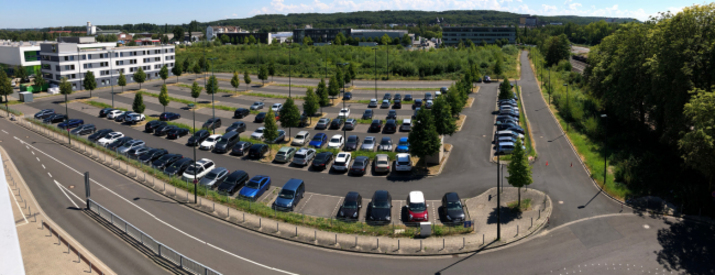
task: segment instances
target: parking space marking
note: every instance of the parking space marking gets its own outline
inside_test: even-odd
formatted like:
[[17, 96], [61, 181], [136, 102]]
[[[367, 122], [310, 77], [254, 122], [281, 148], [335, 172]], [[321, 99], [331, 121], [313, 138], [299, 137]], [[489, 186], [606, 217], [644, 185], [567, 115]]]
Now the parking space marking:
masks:
[[5, 134], [9, 134], [7, 131], [3, 130], [1, 131], [5, 133]]
[[32, 154], [35, 155], [34, 151], [31, 151]]
[[337, 203], [331, 214], [331, 217], [333, 217], [337, 216], [337, 212], [339, 209], [341, 205], [341, 203], [343, 199], [344, 198], [340, 198]]
[[302, 212], [303, 208], [307, 205], [311, 198], [312, 198], [313, 194], [311, 194], [307, 200], [302, 204], [304, 205], [300, 207], [302, 208], [298, 211]]
[[52, 177], [52, 175], [48, 172], [49, 177], [53, 178]]
[[37, 161], [40, 162], [40, 161], [39, 157], [36, 157]]
[[43, 169], [46, 169], [43, 163], [42, 165]]

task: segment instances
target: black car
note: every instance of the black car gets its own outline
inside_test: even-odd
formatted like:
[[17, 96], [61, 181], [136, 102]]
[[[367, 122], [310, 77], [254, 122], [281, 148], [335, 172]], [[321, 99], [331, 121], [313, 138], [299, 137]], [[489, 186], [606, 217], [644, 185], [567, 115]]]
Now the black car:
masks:
[[97, 131], [96, 127], [92, 124], [83, 124], [85, 125], [81, 125], [71, 131], [72, 134], [79, 135], [84, 135], [93, 133]]
[[508, 130], [512, 130], [518, 133], [523, 134], [524, 134], [524, 132], [523, 128], [513, 123], [503, 123], [505, 124], [501, 124], [497, 125], [497, 131]]
[[401, 100], [402, 98], [401, 99], [401, 94], [395, 94], [393, 98], [393, 100]]
[[360, 210], [362, 206], [362, 198], [360, 194], [356, 192], [349, 192], [345, 197], [338, 213], [338, 218], [343, 219], [350, 219], [357, 220]]
[[389, 110], [387, 115], [386, 119], [390, 120], [391, 119], [397, 119], [397, 114], [395, 110]]
[[167, 139], [177, 139], [186, 135], [189, 134], [189, 130], [184, 128], [178, 128], [177, 126], [177, 128], [170, 130], [166, 133], [167, 137]]
[[217, 191], [220, 193], [226, 193], [232, 195], [239, 190], [245, 185], [249, 178], [248, 173], [242, 170], [236, 170], [228, 175], [218, 186]]
[[98, 131], [97, 131], [93, 134], [92, 134], [87, 138], [89, 141], [96, 142], [100, 139], [111, 133], [115, 131], [111, 129], [103, 129]]
[[352, 93], [350, 92], [345, 92], [343, 98], [343, 100], [351, 100], [352, 98]]
[[459, 223], [464, 222], [465, 216], [464, 207], [458, 194], [454, 192], [449, 192], [444, 195], [441, 201], [442, 205], [441, 210], [444, 215], [443, 223]]
[[181, 118], [181, 115], [177, 113], [167, 112], [165, 112], [160, 114], [159, 119], [162, 121], [170, 121], [175, 120]]
[[367, 218], [374, 222], [384, 222], [389, 223], [391, 220], [392, 198], [388, 191], [383, 190], [379, 190], [374, 193], [368, 209]]
[[138, 160], [143, 163], [146, 164], [150, 163], [167, 154], [169, 152], [165, 149], [153, 149], [144, 154], [140, 156]]
[[372, 119], [374, 113], [372, 109], [366, 109], [363, 114], [362, 119]]
[[128, 151], [127, 150], [126, 156], [131, 159], [137, 159], [142, 155], [151, 150], [153, 150], [153, 148], [144, 146], [143, 147], [133, 148]]
[[108, 113], [114, 110], [113, 108], [105, 108], [101, 110], [100, 109], [99, 116], [100, 117], [106, 117]]
[[180, 154], [166, 154], [156, 160], [152, 162], [152, 167], [156, 168], [157, 169], [162, 170], [177, 161], [183, 158], [184, 157]]
[[350, 168], [349, 173], [355, 175], [363, 175], [366, 173], [367, 169], [369, 166], [369, 157], [365, 156], [359, 156], [354, 159], [354, 162]]
[[124, 136], [126, 137], [124, 137], [120, 138], [109, 144], [108, 144], [106, 148], [110, 150], [114, 151], [118, 148], [130, 141], [134, 139], [133, 138]]
[[199, 144], [209, 137], [211, 134], [209, 131], [205, 130], [200, 130], [196, 132], [195, 133], [195, 134], [188, 139], [187, 145], [194, 146], [198, 145]]
[[344, 150], [349, 151], [353, 151], [358, 149], [360, 142], [360, 138], [356, 135], [351, 135], [349, 136], [348, 136], [347, 140], [344, 146]]
[[317, 154], [312, 163], [312, 167], [315, 169], [320, 170], [324, 170], [332, 161], [333, 157], [333, 153], [331, 152], [322, 152], [318, 154]]
[[244, 108], [239, 108], [234, 111], [234, 118], [244, 118], [250, 114], [250, 112], [248, 109]]
[[150, 133], [154, 132], [155, 129], [166, 126], [167, 124], [167, 122], [162, 121], [158, 121], [154, 120], [156, 121], [151, 121], [145, 124], [145, 132]]
[[397, 130], [397, 124], [395, 120], [393, 119], [388, 119], [385, 124], [383, 131], [385, 133], [395, 133]]
[[55, 111], [52, 109], [44, 109], [35, 114], [34, 117], [37, 119], [44, 119], [51, 116], [55, 114]]
[[67, 118], [65, 115], [61, 114], [54, 114], [50, 116], [49, 116], [44, 119], [43, 120], [44, 123], [56, 123], [65, 121]]
[[179, 129], [179, 127], [175, 125], [167, 125], [165, 126], [156, 128], [154, 131], [154, 135], [159, 136], [163, 136], [167, 134], [169, 132], [173, 130]]
[[393, 101], [393, 109], [400, 109], [402, 108], [402, 104], [400, 99], [397, 99]]
[[255, 144], [250, 147], [249, 152], [249, 157], [254, 159], [258, 159], [262, 158], [267, 152], [268, 150], [268, 145], [264, 144]]
[[382, 127], [383, 124], [381, 120], [373, 120], [370, 126], [369, 131], [376, 132], [377, 132], [381, 131]]
[[241, 156], [247, 153], [249, 149], [253, 144], [250, 142], [244, 141], [240, 141], [233, 147], [230, 154], [235, 155], [241, 155]]
[[343, 124], [343, 119], [338, 118], [336, 119], [335, 119], [331, 122], [330, 127], [332, 129], [340, 129], [340, 128]]
[[225, 153], [231, 151], [234, 146], [240, 141], [239, 133], [234, 131], [230, 131], [232, 132], [225, 133], [216, 144], [213, 150], [214, 152], [219, 153]]
[[392, 97], [390, 93], [385, 93], [383, 97], [383, 100], [391, 100]]
[[241, 121], [237, 121], [233, 123], [226, 129], [226, 133], [233, 131], [237, 131], [235, 132], [241, 133], [246, 131], [246, 126], [245, 122]]
[[265, 119], [267, 114], [266, 112], [259, 112], [254, 119], [254, 122], [260, 123], [264, 122]]
[[412, 107], [413, 110], [417, 108], [422, 107], [422, 103], [423, 103], [422, 99], [416, 99], [413, 104]]
[[215, 118], [211, 118], [206, 122], [202, 125], [202, 129], [213, 130], [214, 130], [221, 127], [222, 123], [220, 118], [214, 117]]
[[404, 96], [404, 101], [412, 101], [413, 99], [412, 95], [408, 94]]
[[178, 176], [182, 175], [187, 168], [192, 164], [193, 164], [193, 160], [189, 158], [184, 158], [177, 161], [165, 168], [163, 172], [167, 175], [170, 176]]

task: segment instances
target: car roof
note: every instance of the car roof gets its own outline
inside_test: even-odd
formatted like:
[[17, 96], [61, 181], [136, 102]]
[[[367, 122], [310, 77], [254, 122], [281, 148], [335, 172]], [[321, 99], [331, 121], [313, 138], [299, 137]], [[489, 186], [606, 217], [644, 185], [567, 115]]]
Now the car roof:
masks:
[[225, 133], [222, 137], [229, 138], [233, 136], [239, 135], [239, 133], [234, 131], [230, 131], [232, 132]]
[[425, 201], [424, 194], [420, 191], [411, 191], [409, 194], [410, 202], [417, 203], [424, 203]]
[[280, 147], [279, 152], [287, 152], [291, 150], [291, 149], [295, 149], [293, 148], [295, 147], [285, 146], [281, 148]]
[[411, 123], [411, 119], [407, 118], [408, 119], [403, 119], [403, 124], [407, 123]]
[[401, 137], [399, 140], [400, 142], [407, 141], [408, 141], [408, 137]]
[[443, 196], [449, 201], [455, 201], [459, 200], [459, 197], [457, 193], [455, 192], [450, 192], [448, 193], [447, 193]]
[[342, 135], [333, 135], [331, 138], [331, 139], [334, 138], [342, 138]]
[[314, 149], [306, 148], [301, 148], [295, 153], [307, 153], [307, 152], [312, 150], [315, 151]]
[[403, 159], [409, 159], [410, 155], [406, 153], [399, 153], [401, 154], [397, 154], [396, 156], [398, 160]]
[[389, 192], [385, 190], [376, 190], [374, 194], [374, 199], [377, 200], [385, 200], [388, 198]]
[[500, 141], [499, 146], [514, 146], [514, 142], [501, 142]]
[[348, 200], [353, 201], [357, 200], [358, 196], [360, 196], [358, 192], [350, 191], [350, 193], [349, 191], [345, 197], [346, 202]]
[[296, 135], [304, 135], [310, 133], [307, 131], [301, 131]]
[[212, 160], [205, 158], [203, 158], [199, 160], [198, 159], [197, 163], [204, 164], [204, 163], [213, 162]]
[[389, 156], [386, 154], [377, 154], [376, 156], [376, 160], [389, 160]]
[[324, 133], [319, 133], [314, 136], [315, 137], [326, 137], [328, 136]]
[[219, 172], [225, 171], [228, 172], [228, 169], [223, 167], [218, 167], [213, 169], [212, 168], [211, 172], [215, 172], [214, 171], [218, 173]]
[[375, 137], [373, 136], [369, 136], [365, 137], [365, 140], [375, 140]]
[[367, 160], [369, 160], [369, 157], [365, 156], [359, 156], [355, 158], [356, 163], [357, 162], [361, 162]]
[[382, 139], [380, 140], [384, 141], [389, 140], [389, 141], [393, 140], [389, 137], [382, 137]]
[[303, 183], [303, 180], [292, 178], [288, 180], [288, 181], [283, 187], [283, 189], [294, 190], [296, 190], [301, 183]]
[[221, 137], [221, 135], [219, 134], [213, 134], [215, 135], [210, 135], [209, 138], [214, 138]]

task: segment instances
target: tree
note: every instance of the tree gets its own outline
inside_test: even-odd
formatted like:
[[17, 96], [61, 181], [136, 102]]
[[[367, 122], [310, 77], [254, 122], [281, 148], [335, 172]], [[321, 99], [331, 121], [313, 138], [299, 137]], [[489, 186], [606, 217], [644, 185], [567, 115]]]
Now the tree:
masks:
[[502, 75], [504, 71], [504, 67], [501, 55], [497, 54], [496, 62], [494, 64], [493, 71], [498, 81], [500, 76]]
[[271, 77], [271, 81], [272, 81], [274, 76], [276, 72], [275, 64], [274, 62], [270, 62], [268, 68], [268, 73]]
[[169, 70], [168, 72], [168, 68], [165, 64], [161, 69], [159, 73], [160, 78], [164, 81], [164, 85], [166, 82], [167, 77], [168, 79]]
[[168, 91], [166, 84], [163, 84], [158, 98], [160, 103], [164, 108], [164, 112], [166, 111], [165, 109], [166, 107], [170, 102]]
[[199, 97], [202, 90], [202, 89], [196, 81], [194, 81], [191, 87], [191, 97], [195, 99], [195, 102], [198, 97]]
[[83, 81], [83, 86], [85, 90], [89, 90], [90, 92], [90, 99], [92, 96], [92, 92], [95, 88], [96, 90], [97, 84], [95, 78], [95, 77], [92, 71], [87, 71], [87, 72]]
[[126, 45], [127, 46], [137, 46], [137, 45], [136, 43], [133, 39], [129, 41]]
[[198, 64], [201, 69], [203, 70], [208, 67], [208, 64], [206, 59], [205, 56], [202, 56], [199, 60]]
[[183, 68], [185, 73], [188, 73], [191, 69], [191, 62], [189, 58], [188, 57], [184, 60], [183, 65], [183, 67], [181, 68]]
[[38, 91], [42, 91], [43, 90], [43, 86], [47, 84], [47, 83], [44, 78], [43, 79], [42, 73], [37, 73], [35, 78], [34, 80], [35, 86], [37, 86]]
[[[8, 77], [3, 69], [0, 69], [0, 95], [5, 96], [6, 108], [7, 106], [7, 96], [12, 94], [13, 93], [13, 89], [11, 85], [11, 81]], [[8, 117], [9, 115], [9, 108], [8, 110]]]
[[318, 97], [314, 92], [312, 87], [308, 87], [306, 92], [306, 96], [303, 105], [303, 110], [305, 114], [309, 116], [310, 122], [311, 124], [312, 122], [312, 116], [319, 110], [320, 106], [319, 98]]
[[383, 45], [388, 45], [392, 43], [392, 39], [386, 34], [385, 34], [381, 37], [380, 42], [380, 44]]
[[267, 114], [265, 119], [264, 126], [264, 130], [263, 134], [265, 142], [271, 142], [278, 138], [278, 128], [275, 119], [275, 114], [272, 109], [270, 109]]
[[216, 77], [214, 76], [216, 75], [211, 75], [209, 78], [208, 82], [206, 84], [206, 88], [205, 86], [206, 92], [207, 94], [212, 95], [212, 108], [214, 108], [214, 94], [217, 93], [218, 89], [218, 82]]
[[25, 69], [21, 66], [19, 65], [14, 68], [14, 77], [17, 78], [24, 79], [27, 77], [27, 73]]
[[249, 35], [248, 39], [248, 43], [246, 43], [251, 45], [253, 44], [257, 44], [257, 40], [256, 39], [253, 35]]
[[262, 66], [259, 68], [258, 77], [258, 78], [262, 80], [262, 85], [265, 85], [265, 80], [269, 79], [268, 78], [268, 69], [265, 67], [267, 66]]
[[143, 98], [142, 93], [138, 92], [135, 95], [134, 100], [132, 106], [132, 110], [137, 113], [143, 113], [146, 107], [143, 101]]
[[244, 82], [245, 82], [247, 86], [247, 90], [249, 86], [250, 88], [250, 84], [252, 80], [251, 79], [248, 73], [248, 71], [245, 71], [244, 74]]
[[512, 86], [508, 80], [504, 80], [499, 86], [499, 92], [498, 97], [500, 100], [503, 99], [509, 99], [514, 97], [514, 92], [513, 94]]
[[235, 92], [237, 92], [238, 87], [240, 86], [240, 82], [239, 78], [238, 73], [237, 71], [234, 71], [233, 76], [230, 82], [233, 87], [235, 88]]
[[[67, 80], [64, 76], [61, 80], [59, 87], [60, 91], [60, 93], [64, 95], [65, 99], [67, 120], [69, 120], [68, 103], [68, 95], [72, 94], [74, 92], [71, 83], [67, 81]], [[69, 126], [67, 129], [69, 133]], [[6, 103], [7, 101], [7, 95], [6, 97]]]
[[314, 42], [312, 40], [309, 36], [304, 36], [303, 41], [302, 40], [304, 46], [305, 45], [313, 45]]
[[330, 102], [328, 90], [325, 83], [324, 79], [321, 78], [321, 80], [318, 85], [317, 90], [317, 95], [319, 99], [319, 102], [320, 106], [325, 106], [329, 105], [329, 100]]
[[287, 98], [280, 112], [280, 118], [281, 126], [285, 128], [285, 127], [289, 127], [289, 136], [291, 136], [292, 127], [298, 127], [300, 123], [300, 111], [292, 98]]
[[179, 26], [175, 26], [172, 32], [174, 35], [175, 42], [176, 41], [182, 42], [184, 39], [184, 31], [183, 27]]
[[222, 44], [230, 43], [230, 38], [225, 34], [223, 34], [220, 39]]
[[439, 135], [448, 135], [450, 136], [456, 132], [457, 128], [456, 123], [453, 117], [454, 115], [452, 112], [450, 104], [444, 96], [442, 96], [435, 99], [434, 104], [431, 111], [434, 118], [436, 130]]
[[565, 34], [562, 34], [558, 36], [554, 36], [550, 38], [544, 42], [546, 56], [545, 57], [546, 62], [548, 67], [558, 64], [562, 60], [567, 60], [570, 55], [570, 42]]
[[200, 63], [195, 63], [193, 67], [192, 68], [192, 72], [195, 74], [200, 74], [202, 71], [202, 69], [200, 65], [198, 64]]
[[333, 98], [339, 95], [340, 92], [339, 81], [336, 76], [339, 74], [337, 72], [336, 75], [331, 76], [330, 80], [328, 84], [328, 95], [331, 96], [331, 103]]
[[140, 84], [140, 91], [141, 89], [141, 84], [145, 81], [146, 77], [146, 75], [141, 67], [139, 67], [133, 76], [134, 80], [135, 81]]
[[702, 89], [695, 89], [689, 103], [685, 103], [684, 114], [688, 125], [692, 125], [692, 130], [686, 131], [682, 137], [678, 142], [678, 147], [682, 153], [682, 157], [686, 164], [694, 169], [698, 170], [709, 178], [710, 186], [715, 175], [715, 128], [711, 127], [715, 124], [715, 119], [712, 115], [715, 111], [715, 94]]
[[343, 83], [342, 87], [344, 87], [344, 85], [351, 82], [352, 81], [352, 77], [350, 72], [350, 68], [347, 69], [349, 70], [347, 70], [342, 74], [343, 78], [341, 82]]
[[401, 41], [402, 45], [406, 47], [412, 44], [412, 40], [410, 36], [407, 34], [405, 34], [402, 39]]
[[118, 86], [122, 87], [122, 92], [123, 94], [123, 89], [125, 85], [126, 87], [126, 78], [123, 73], [123, 71], [120, 71], [120, 73], [117, 84]]
[[351, 63], [348, 68], [348, 74], [350, 77], [350, 81], [348, 81], [352, 84], [353, 80], [356, 79], [356, 73], [353, 64]]
[[183, 68], [181, 63], [177, 62], [173, 68], [172, 67], [172, 72], [177, 78], [177, 82], [175, 83], [178, 83], [179, 77], [182, 74]]
[[445, 101], [449, 103], [452, 116], [458, 115], [462, 110], [466, 102], [460, 93], [459, 89], [457, 85], [452, 85], [443, 97], [445, 97]]
[[511, 155], [511, 160], [507, 167], [508, 172], [509, 176], [506, 177], [510, 185], [518, 188], [518, 205], [520, 208], [520, 188], [530, 185], [533, 181], [531, 171], [531, 166], [529, 165], [528, 158], [524, 149], [520, 138], [516, 139], [515, 147]]
[[436, 129], [434, 120], [431, 111], [422, 108], [417, 114], [413, 127], [408, 136], [408, 140], [410, 141], [410, 155], [419, 157], [422, 160], [426, 169], [426, 164], [425, 157], [433, 155], [438, 153], [441, 147], [441, 141]]

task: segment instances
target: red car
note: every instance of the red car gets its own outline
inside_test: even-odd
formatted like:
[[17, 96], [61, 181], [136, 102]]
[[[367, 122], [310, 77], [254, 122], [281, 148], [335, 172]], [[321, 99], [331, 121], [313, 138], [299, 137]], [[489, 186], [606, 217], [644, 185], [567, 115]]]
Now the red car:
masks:
[[427, 206], [423, 193], [420, 191], [413, 191], [409, 193], [407, 200], [407, 204], [409, 217], [409, 222], [422, 222], [429, 221], [428, 214]]

